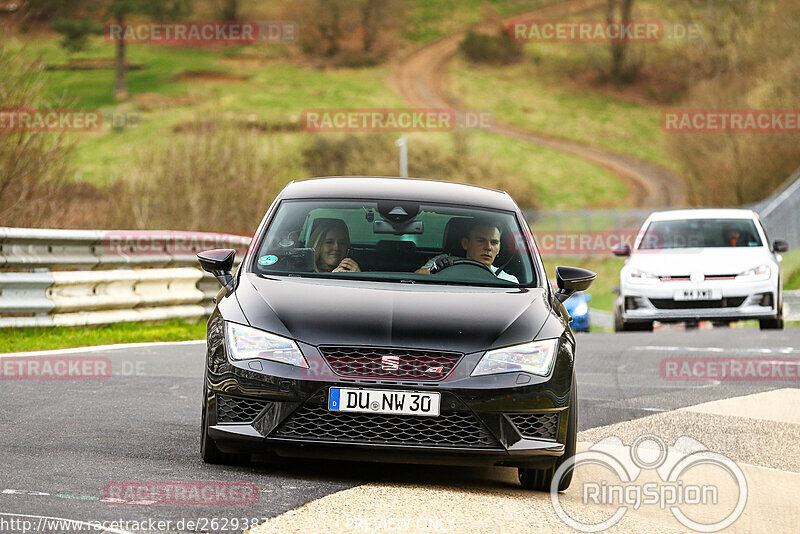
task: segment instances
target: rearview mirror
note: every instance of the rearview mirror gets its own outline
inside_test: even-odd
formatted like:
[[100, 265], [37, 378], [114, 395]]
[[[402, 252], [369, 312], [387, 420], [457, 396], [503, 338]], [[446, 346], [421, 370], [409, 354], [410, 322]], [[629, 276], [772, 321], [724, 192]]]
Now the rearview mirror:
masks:
[[617, 256], [629, 256], [631, 252], [631, 247], [627, 244], [616, 245], [612, 250], [613, 254]]
[[556, 296], [560, 302], [564, 302], [573, 294], [578, 291], [584, 291], [590, 287], [592, 283], [596, 278], [597, 274], [588, 270], [576, 267], [562, 266], [556, 267], [556, 280], [558, 289], [556, 293]]
[[236, 251], [233, 249], [213, 249], [198, 253], [197, 257], [203, 270], [214, 275], [223, 287], [228, 287], [233, 278], [232, 271]]
[[775, 240], [773, 243], [773, 251], [777, 253], [784, 253], [788, 251], [789, 247], [788, 243], [784, 240]]

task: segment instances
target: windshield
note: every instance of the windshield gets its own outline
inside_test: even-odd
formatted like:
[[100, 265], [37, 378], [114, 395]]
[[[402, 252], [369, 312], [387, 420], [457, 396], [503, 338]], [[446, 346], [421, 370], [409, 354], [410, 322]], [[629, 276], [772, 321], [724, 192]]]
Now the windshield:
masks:
[[299, 200], [282, 202], [257, 249], [258, 253], [252, 267], [254, 272], [266, 275], [288, 275], [331, 278], [342, 277], [392, 282], [463, 284], [483, 286], [507, 286], [530, 285], [537, 281], [530, 256], [514, 213], [401, 201], [361, 201]]
[[686, 220], [652, 221], [643, 235], [638, 250], [673, 249], [703, 247], [754, 247], [761, 246], [762, 242], [752, 219], [690, 219]]

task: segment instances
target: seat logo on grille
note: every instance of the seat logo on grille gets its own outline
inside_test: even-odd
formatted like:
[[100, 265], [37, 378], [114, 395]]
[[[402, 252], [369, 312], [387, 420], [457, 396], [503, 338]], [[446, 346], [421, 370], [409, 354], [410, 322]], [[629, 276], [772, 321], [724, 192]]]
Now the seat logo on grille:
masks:
[[399, 356], [389, 355], [385, 355], [381, 357], [382, 369], [384, 371], [399, 371]]

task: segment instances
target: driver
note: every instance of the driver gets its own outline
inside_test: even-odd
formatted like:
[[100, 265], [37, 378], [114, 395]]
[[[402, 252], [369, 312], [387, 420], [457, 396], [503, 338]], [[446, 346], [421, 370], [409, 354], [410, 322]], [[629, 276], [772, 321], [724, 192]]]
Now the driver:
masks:
[[734, 227], [730, 227], [726, 232], [726, 241], [728, 245], [732, 247], [741, 246], [742, 239], [741, 238], [741, 233], [738, 228]]
[[[466, 258], [485, 264], [497, 277], [518, 284], [518, 279], [514, 276], [503, 271], [492, 265], [500, 250], [501, 242], [501, 230], [496, 224], [483, 222], [475, 222], [470, 228], [466, 236], [461, 239], [461, 244], [466, 252]], [[433, 274], [453, 265], [459, 258], [450, 256], [446, 254], [441, 254], [431, 259], [415, 272], [422, 274]]]

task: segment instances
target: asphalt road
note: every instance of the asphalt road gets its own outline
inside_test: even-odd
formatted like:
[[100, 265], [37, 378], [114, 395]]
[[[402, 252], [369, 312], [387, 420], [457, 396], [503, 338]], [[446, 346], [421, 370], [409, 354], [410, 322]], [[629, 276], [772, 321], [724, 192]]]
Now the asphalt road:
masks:
[[[446, 467], [414, 467], [378, 464], [313, 461], [270, 462], [265, 459], [248, 466], [208, 466], [199, 459], [200, 402], [204, 349], [202, 344], [137, 347], [73, 355], [109, 358], [112, 374], [103, 380], [0, 380], [0, 533], [22, 532], [20, 521], [29, 520], [33, 529], [40, 525], [40, 516], [86, 521], [128, 521], [171, 520], [173, 524], [160, 532], [219, 531], [234, 518], [249, 519], [271, 517], [338, 490], [371, 481], [410, 480], [425, 484], [443, 480], [481, 478], [481, 470]], [[661, 378], [659, 365], [664, 357], [703, 357], [736, 356], [762, 358], [800, 357], [800, 329], [766, 332], [753, 329], [719, 329], [704, 331], [578, 335], [577, 367], [580, 398], [579, 426], [582, 430], [708, 401], [799, 384], [795, 382], [668, 381]], [[256, 483], [259, 495], [257, 504], [215, 505], [108, 504], [102, 501], [106, 485], [122, 481], [224, 481]], [[200, 519], [202, 524], [187, 528], [177, 522]], [[51, 524], [38, 532], [67, 531]], [[137, 531], [134, 523], [116, 531]], [[220, 519], [212, 529], [211, 518]]]

